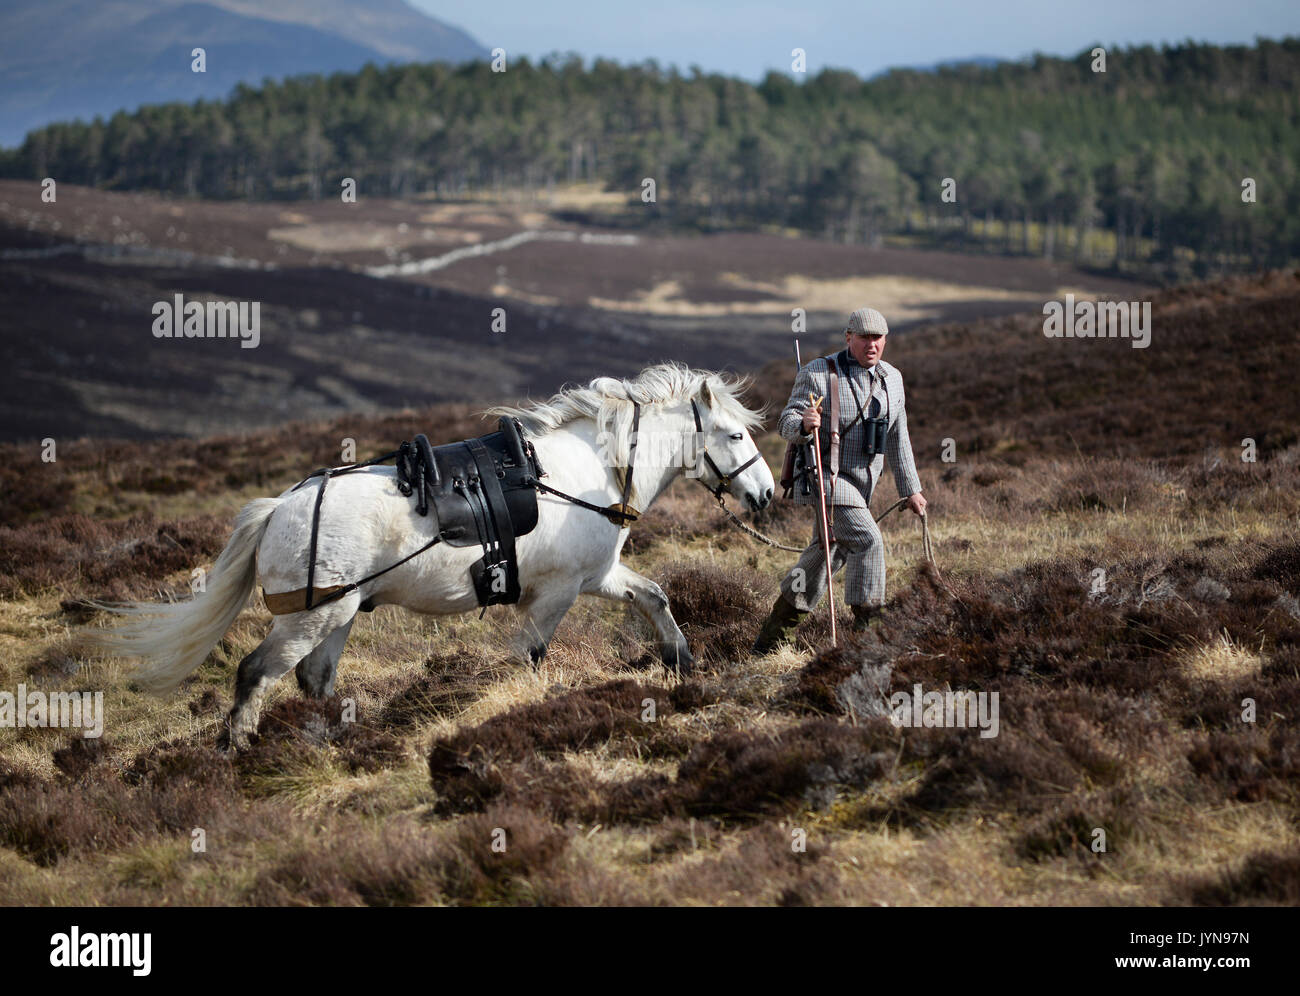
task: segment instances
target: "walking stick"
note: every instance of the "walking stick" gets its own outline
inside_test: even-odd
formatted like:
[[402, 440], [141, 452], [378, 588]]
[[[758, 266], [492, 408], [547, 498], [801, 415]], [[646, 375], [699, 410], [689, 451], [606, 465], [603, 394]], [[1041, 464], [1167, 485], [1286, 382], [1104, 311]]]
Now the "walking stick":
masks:
[[[814, 450], [816, 461], [822, 546], [826, 565], [828, 602], [830, 613], [831, 639], [833, 647], [837, 645], [835, 600], [834, 596], [832, 556], [828, 525], [827, 507], [824, 486], [824, 479], [820, 448], [819, 426], [813, 426]], [[823, 398], [815, 398], [810, 391], [809, 397], [813, 410], [819, 409]]]

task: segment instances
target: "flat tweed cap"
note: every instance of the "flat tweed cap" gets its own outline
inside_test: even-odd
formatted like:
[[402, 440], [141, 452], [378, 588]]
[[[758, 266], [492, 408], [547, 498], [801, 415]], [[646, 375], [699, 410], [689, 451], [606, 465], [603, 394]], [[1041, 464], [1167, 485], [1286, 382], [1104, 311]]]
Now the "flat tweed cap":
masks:
[[878, 311], [868, 307], [864, 307], [855, 311], [850, 315], [847, 330], [854, 334], [878, 334], [887, 335], [889, 330], [884, 316]]

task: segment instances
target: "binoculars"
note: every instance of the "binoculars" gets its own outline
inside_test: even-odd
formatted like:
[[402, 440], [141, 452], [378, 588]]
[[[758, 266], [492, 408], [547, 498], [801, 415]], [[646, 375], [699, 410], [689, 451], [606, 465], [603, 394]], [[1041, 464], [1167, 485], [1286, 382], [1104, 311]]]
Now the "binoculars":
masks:
[[877, 417], [873, 418], [864, 418], [865, 438], [864, 446], [866, 457], [871, 458], [885, 451], [886, 447], [888, 419], [884, 417]]

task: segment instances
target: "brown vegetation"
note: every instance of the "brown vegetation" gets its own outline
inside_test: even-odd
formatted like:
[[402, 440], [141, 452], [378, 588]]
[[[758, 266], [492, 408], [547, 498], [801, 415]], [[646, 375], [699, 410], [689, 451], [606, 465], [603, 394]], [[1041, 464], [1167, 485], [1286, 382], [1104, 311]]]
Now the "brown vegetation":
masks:
[[[6, 659], [0, 686], [104, 688], [108, 736], [94, 745], [47, 729], [0, 730], [0, 891], [3, 902], [334, 904], [984, 903], [1295, 904], [1300, 886], [1296, 818], [1300, 802], [1300, 448], [1285, 426], [1299, 424], [1287, 380], [1300, 342], [1271, 318], [1217, 357], [1251, 371], [1216, 409], [1200, 405], [1202, 361], [1186, 373], [1154, 344], [1147, 352], [1095, 341], [1051, 359], [1021, 325], [900, 336], [889, 356], [903, 369], [942, 578], [921, 560], [918, 524], [902, 511], [885, 520], [891, 592], [880, 627], [829, 650], [825, 611], [805, 621], [796, 647], [755, 660], [747, 648], [791, 558], [726, 529], [700, 488], [680, 484], [636, 526], [626, 559], [663, 586], [702, 666], [682, 684], [649, 665], [650, 640], [617, 610], [597, 603], [575, 608], [539, 671], [515, 668], [500, 650], [507, 612], [435, 622], [385, 608], [359, 620], [342, 665], [337, 698], [309, 703], [285, 680], [273, 695], [252, 750], [232, 762], [212, 751], [237, 660], [259, 641], [267, 616], [253, 607], [175, 698], [158, 702], [132, 692], [118, 665], [81, 658], [67, 637], [73, 623], [101, 621], [84, 600], [185, 590], [191, 568], [209, 563], [240, 500], [282, 487], [331, 457], [341, 423], [208, 441], [204, 459], [175, 458], [163, 444], [72, 444], [49, 466], [16, 449], [6, 451], [0, 573]], [[1291, 274], [1169, 293], [1157, 307], [1184, 356], [1212, 346], [1224, 322], [1300, 312]], [[999, 731], [897, 728], [888, 720], [888, 696], [915, 687], [999, 693]], [[403, 415], [348, 422], [362, 453], [410, 434]], [[805, 540], [807, 518], [780, 505], [761, 525], [787, 543]], [[1014, 386], [1041, 363], [1052, 369], [1056, 402]], [[476, 427], [465, 407], [444, 410], [436, 431], [450, 439]], [[967, 428], [955, 465], [935, 456], [955, 424]], [[1147, 364], [1162, 372], [1141, 391], [1118, 389]], [[785, 388], [775, 369], [761, 377], [758, 392], [775, 399]], [[1109, 399], [1105, 418], [1086, 418], [1091, 399], [1098, 384]], [[1240, 461], [1241, 437], [1258, 438], [1259, 462]], [[773, 463], [780, 445], [770, 434], [759, 442]], [[192, 849], [194, 829], [205, 831], [207, 851]], [[988, 347], [993, 333], [1024, 348]]]

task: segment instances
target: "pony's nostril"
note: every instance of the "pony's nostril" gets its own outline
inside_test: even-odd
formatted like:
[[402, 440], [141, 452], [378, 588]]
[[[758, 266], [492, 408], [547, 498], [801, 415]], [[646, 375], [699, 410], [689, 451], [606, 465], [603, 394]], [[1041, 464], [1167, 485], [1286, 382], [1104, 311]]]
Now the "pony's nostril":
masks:
[[773, 488], [767, 488], [764, 494], [764, 504], [769, 503], [773, 495]]

